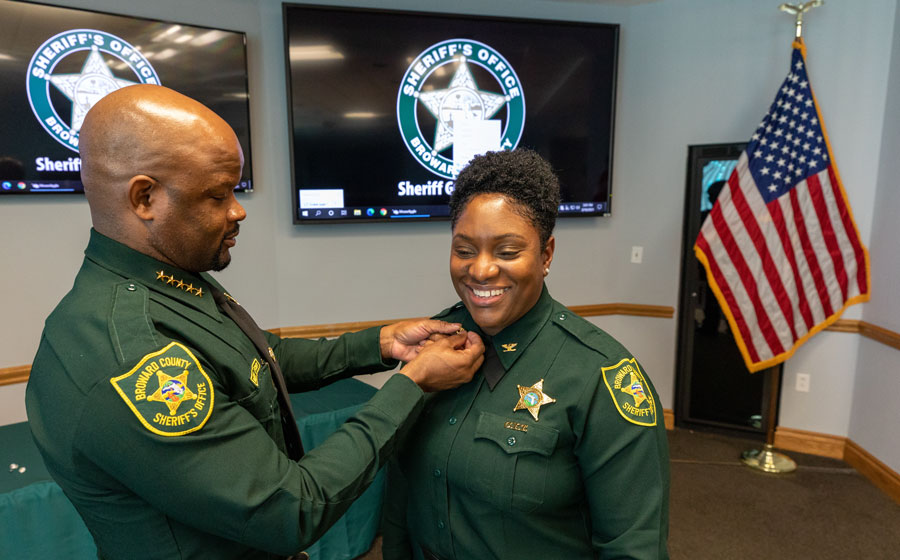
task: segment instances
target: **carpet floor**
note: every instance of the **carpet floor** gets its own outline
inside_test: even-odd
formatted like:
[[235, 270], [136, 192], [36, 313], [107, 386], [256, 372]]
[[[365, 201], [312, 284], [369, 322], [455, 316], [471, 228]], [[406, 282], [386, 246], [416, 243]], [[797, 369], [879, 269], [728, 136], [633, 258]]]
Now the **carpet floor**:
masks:
[[[799, 466], [795, 472], [787, 474], [768, 474], [748, 468], [740, 462], [740, 452], [761, 447], [759, 443], [744, 438], [682, 429], [669, 431], [671, 472], [669, 552], [672, 560], [900, 560], [900, 506], [843, 461], [792, 452], [787, 453]], [[379, 538], [368, 553], [357, 560], [382, 560]]]

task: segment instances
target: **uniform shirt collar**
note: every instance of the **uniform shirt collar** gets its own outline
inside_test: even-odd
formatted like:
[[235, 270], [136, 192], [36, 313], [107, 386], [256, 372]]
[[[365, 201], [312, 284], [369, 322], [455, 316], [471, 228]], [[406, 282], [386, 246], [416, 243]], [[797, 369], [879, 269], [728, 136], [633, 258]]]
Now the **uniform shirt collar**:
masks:
[[152, 291], [190, 306], [220, 320], [218, 311], [209, 289], [210, 284], [219, 286], [207, 273], [196, 274], [162, 262], [129, 247], [98, 232], [92, 228], [89, 243], [85, 251], [86, 258], [96, 264], [131, 280], [137, 281]]
[[529, 311], [513, 324], [508, 326], [492, 337], [486, 337], [467, 312], [462, 326], [468, 330], [474, 330], [490, 345], [496, 358], [486, 353], [485, 363], [482, 367], [482, 371], [489, 385], [491, 391], [504, 375], [534, 340], [549, 318], [552, 308], [552, 300], [547, 289], [544, 284], [538, 301]]

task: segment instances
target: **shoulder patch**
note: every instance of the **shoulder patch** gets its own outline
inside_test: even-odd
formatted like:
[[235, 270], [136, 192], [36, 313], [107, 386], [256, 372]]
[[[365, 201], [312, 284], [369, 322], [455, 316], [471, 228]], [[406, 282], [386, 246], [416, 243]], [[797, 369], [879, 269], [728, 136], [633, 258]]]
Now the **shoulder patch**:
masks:
[[624, 419], [634, 424], [645, 426], [655, 426], [657, 422], [656, 405], [648, 384], [639, 367], [635, 358], [625, 358], [615, 365], [602, 368], [602, 374], [604, 382], [611, 395], [617, 410]]
[[146, 355], [128, 373], [112, 378], [110, 382], [144, 427], [156, 434], [163, 436], [181, 436], [201, 429], [210, 417], [214, 402], [214, 390], [210, 379], [196, 358], [187, 347], [177, 342], [172, 342], [162, 349]]

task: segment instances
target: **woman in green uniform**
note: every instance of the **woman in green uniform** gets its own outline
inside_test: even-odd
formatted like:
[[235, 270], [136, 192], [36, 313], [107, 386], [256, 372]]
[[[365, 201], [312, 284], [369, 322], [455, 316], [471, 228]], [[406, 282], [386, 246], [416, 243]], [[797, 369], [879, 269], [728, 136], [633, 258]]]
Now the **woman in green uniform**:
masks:
[[459, 175], [450, 203], [452, 232], [450, 275], [461, 302], [436, 316], [482, 335], [486, 348], [484, 364], [471, 382], [433, 397], [392, 465], [385, 513], [383, 554], [385, 559], [468, 560], [541, 558], [566, 560], [602, 558], [667, 559], [669, 471], [667, 441], [658, 396], [640, 364], [619, 342], [552, 299], [544, 283], [552, 262], [555, 244], [552, 234], [559, 203], [559, 183], [546, 161], [534, 152], [520, 149], [477, 156]]

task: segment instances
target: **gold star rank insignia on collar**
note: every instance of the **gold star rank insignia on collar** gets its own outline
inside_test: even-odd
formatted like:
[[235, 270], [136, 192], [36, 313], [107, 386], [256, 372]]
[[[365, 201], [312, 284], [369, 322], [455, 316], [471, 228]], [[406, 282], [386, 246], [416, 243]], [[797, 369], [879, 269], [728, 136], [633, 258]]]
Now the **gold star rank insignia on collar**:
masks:
[[167, 275], [164, 270], [156, 271], [156, 279], [167, 285], [171, 285], [188, 293], [199, 297], [203, 297], [203, 291], [201, 287], [194, 288], [192, 283], [185, 283], [182, 279], [177, 279], [172, 275]]
[[517, 343], [508, 343], [504, 344], [501, 344], [502, 348], [503, 348], [503, 352], [515, 352], [516, 350]]
[[556, 400], [543, 392], [543, 378], [532, 386], [528, 387], [517, 385], [519, 394], [519, 399], [514, 409], [514, 412], [523, 409], [527, 409], [531, 414], [536, 422], [539, 420], [538, 416], [542, 405], [548, 404], [556, 402]]

